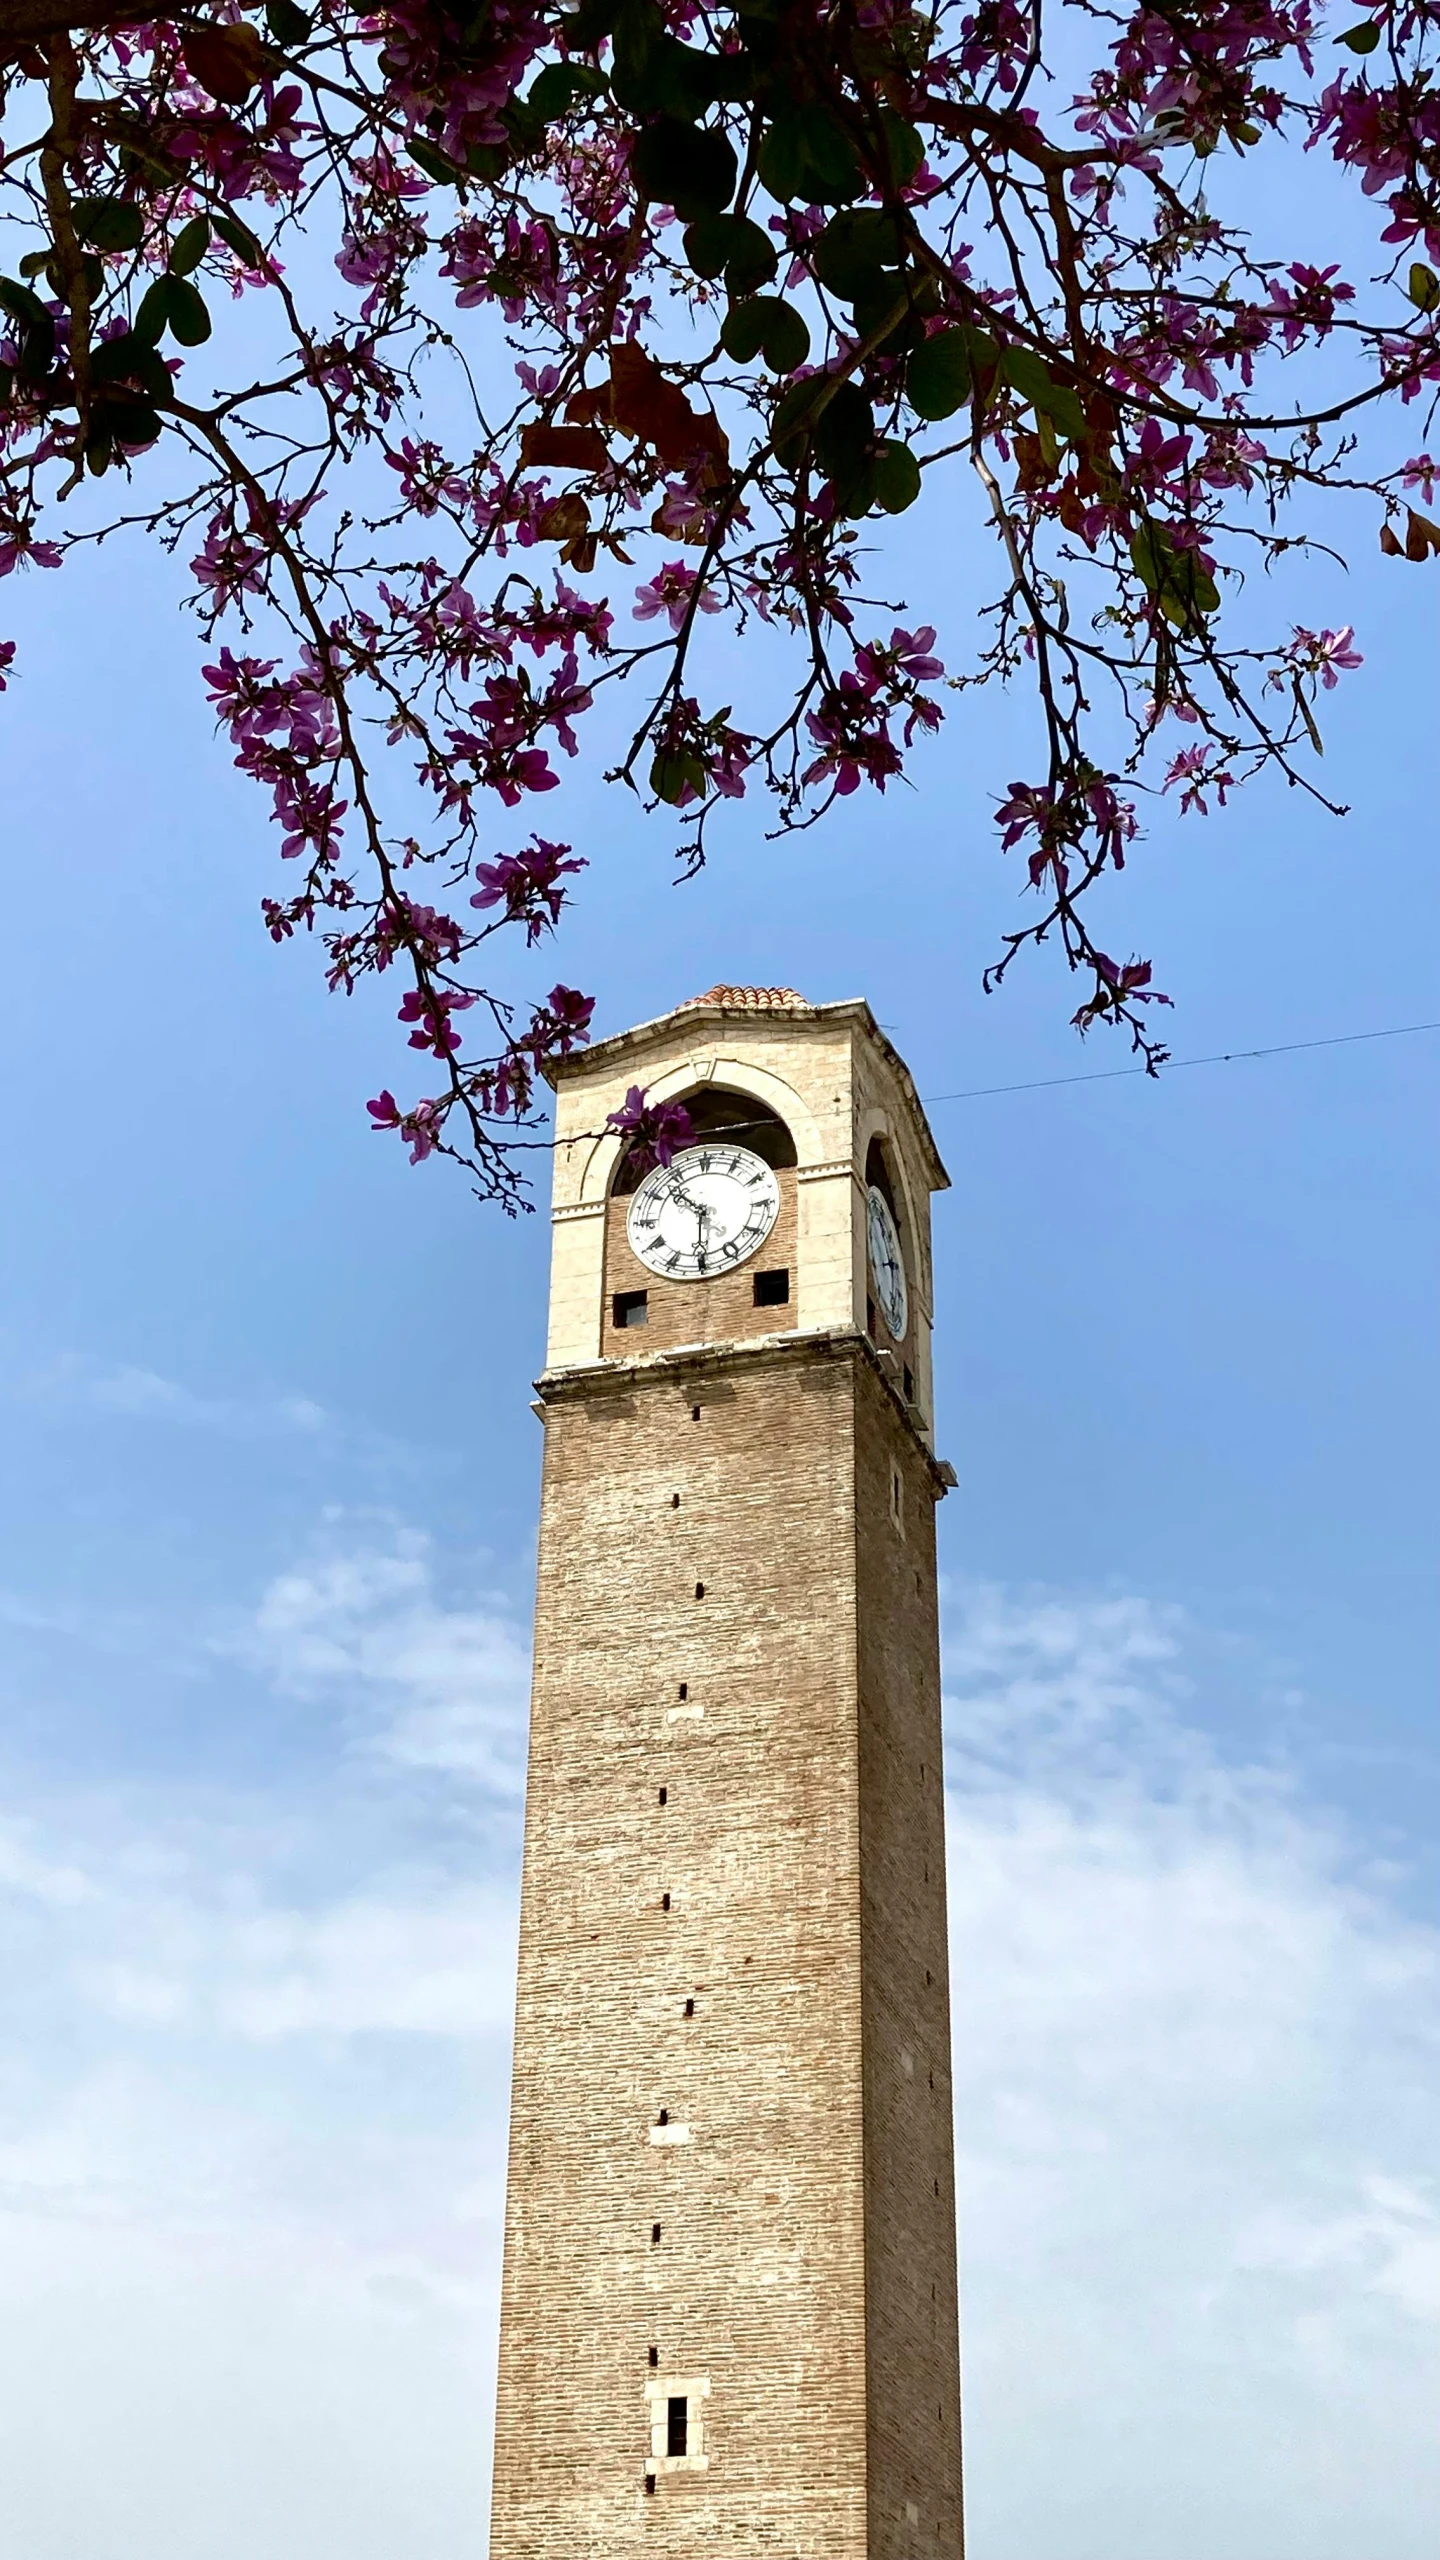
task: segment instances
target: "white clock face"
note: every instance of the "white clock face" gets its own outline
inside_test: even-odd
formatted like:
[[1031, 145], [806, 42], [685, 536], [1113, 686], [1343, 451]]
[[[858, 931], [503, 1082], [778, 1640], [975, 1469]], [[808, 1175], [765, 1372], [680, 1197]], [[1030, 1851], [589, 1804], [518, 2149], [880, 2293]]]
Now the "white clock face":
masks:
[[880, 1191], [871, 1185], [867, 1192], [867, 1225], [869, 1258], [876, 1299], [891, 1337], [898, 1342], [904, 1339], [908, 1324], [908, 1290], [899, 1236], [889, 1205]]
[[658, 1277], [679, 1280], [714, 1277], [746, 1260], [760, 1247], [773, 1229], [780, 1205], [779, 1187], [773, 1169], [749, 1149], [722, 1142], [697, 1144], [677, 1154], [668, 1167], [656, 1167], [636, 1190], [627, 1215], [627, 1237], [637, 1258]]

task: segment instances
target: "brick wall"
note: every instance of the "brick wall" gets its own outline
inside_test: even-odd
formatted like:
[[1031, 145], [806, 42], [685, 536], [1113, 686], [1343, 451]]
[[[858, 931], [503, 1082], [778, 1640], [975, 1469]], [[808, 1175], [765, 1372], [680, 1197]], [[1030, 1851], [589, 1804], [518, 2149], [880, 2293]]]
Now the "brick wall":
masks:
[[[547, 1379], [547, 1417], [491, 2560], [606, 2560], [630, 2549], [862, 2560], [906, 2549], [959, 2555], [954, 2258], [930, 1461], [854, 1336], [794, 1338]], [[703, 2452], [673, 2464], [658, 2457], [666, 2383], [694, 2395]], [[892, 1517], [892, 1466], [900, 1468], [903, 1533]]]

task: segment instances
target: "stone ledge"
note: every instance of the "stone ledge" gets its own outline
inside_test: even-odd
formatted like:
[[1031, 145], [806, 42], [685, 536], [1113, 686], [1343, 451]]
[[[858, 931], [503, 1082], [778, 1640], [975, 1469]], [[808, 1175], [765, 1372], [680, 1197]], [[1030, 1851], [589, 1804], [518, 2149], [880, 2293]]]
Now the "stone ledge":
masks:
[[738, 1342], [682, 1345], [631, 1360], [604, 1358], [545, 1371], [534, 1382], [537, 1401], [532, 1408], [543, 1419], [546, 1406], [580, 1399], [596, 1393], [629, 1393], [649, 1382], [672, 1384], [688, 1378], [722, 1374], [745, 1364], [772, 1365], [804, 1357], [813, 1361], [863, 1357], [882, 1386], [929, 1469], [935, 1498], [940, 1500], [957, 1479], [950, 1463], [938, 1459], [898, 1384], [888, 1373], [885, 1356], [858, 1327], [846, 1326], [806, 1332], [794, 1330]]

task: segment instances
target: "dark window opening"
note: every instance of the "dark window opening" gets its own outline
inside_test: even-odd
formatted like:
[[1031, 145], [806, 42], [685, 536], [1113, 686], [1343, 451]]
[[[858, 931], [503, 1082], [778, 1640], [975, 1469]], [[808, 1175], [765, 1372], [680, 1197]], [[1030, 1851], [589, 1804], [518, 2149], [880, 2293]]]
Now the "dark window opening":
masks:
[[697, 1581], [695, 1588], [695, 1598], [699, 1600], [704, 1598], [706, 1585], [701, 1581]]
[[657, 2222], [652, 2224], [651, 2237], [651, 2245], [659, 2245], [661, 2238], [661, 2224]]
[[905, 1365], [902, 1372], [903, 1378], [903, 1391], [906, 1401], [914, 1403], [914, 1381], [912, 1372], [909, 1366]]
[[684, 2015], [687, 2019], [695, 2017], [695, 2003], [693, 1998], [687, 1998], [684, 2007]]
[[671, 1495], [671, 1509], [680, 1507], [680, 1497], [678, 1492]]
[[788, 1268], [756, 1272], [753, 1283], [753, 1302], [757, 1307], [789, 1305], [790, 1300], [790, 1276]]
[[[788, 1128], [775, 1112], [755, 1097], [725, 1087], [711, 1085], [670, 1097], [683, 1102], [695, 1140], [727, 1140], [758, 1155], [775, 1170], [795, 1166], [797, 1159], [795, 1143]], [[625, 1197], [635, 1192], [649, 1167], [643, 1144], [632, 1144], [620, 1162], [612, 1188], [612, 1196]]]
[[643, 1326], [648, 1322], [648, 1292], [644, 1289], [615, 1292], [612, 1299], [612, 1323], [617, 1330]]
[[658, 2367], [659, 2357], [658, 2346], [652, 2344], [649, 2348], [648, 2354], [649, 2358], [649, 2364], [652, 2369]]
[[666, 2452], [668, 2457], [682, 2457], [686, 2455], [688, 2442], [688, 2400], [684, 2397], [670, 2397], [667, 2402]]
[[684, 1701], [688, 1696], [688, 1684], [683, 1682], [679, 1684], [678, 1691], [679, 1698]]
[[692, 1407], [692, 1422], [698, 1422], [701, 1417], [701, 1407], [698, 1405]]
[[866, 1307], [866, 1316], [867, 1332], [872, 1339], [876, 1339], [878, 1330], [876, 1303], [867, 1294]]
[[[657, 2121], [660, 2126], [666, 2126], [669, 2122], [669, 2118], [668, 2109], [662, 2108], [659, 2111]], [[938, 2181], [937, 2183], [937, 2193], [938, 2191]]]
[[938, 2178], [934, 2182], [934, 2191], [937, 2198], [940, 2193], [940, 2184]]
[[668, 1789], [663, 1786], [658, 1789], [658, 1802], [662, 1807], [668, 1802]]
[[656, 2490], [656, 2481], [654, 2473], [647, 2473], [644, 2485], [646, 2494], [654, 2496]]
[[669, 1892], [665, 1892], [662, 1897], [662, 1910], [668, 1912], [671, 1907], [671, 1896]]
[[932, 1977], [930, 1970], [926, 1969], [926, 1982], [928, 1988], [931, 1985]]

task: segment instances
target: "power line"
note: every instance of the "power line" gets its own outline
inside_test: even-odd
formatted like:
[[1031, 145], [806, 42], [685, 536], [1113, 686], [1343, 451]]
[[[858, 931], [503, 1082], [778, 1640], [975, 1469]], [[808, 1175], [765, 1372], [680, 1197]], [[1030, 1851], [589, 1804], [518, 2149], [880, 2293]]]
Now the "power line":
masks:
[[[1161, 1072], [1162, 1077], [1179, 1070], [1381, 1040], [1440, 1030], [1440, 1020], [1229, 1052], [1167, 1060]], [[926, 1108], [962, 1100], [985, 1098], [1147, 1074], [1145, 1066], [1126, 1067], [1029, 1081], [997, 1087], [968, 1089], [953, 1093], [923, 1098]]]

